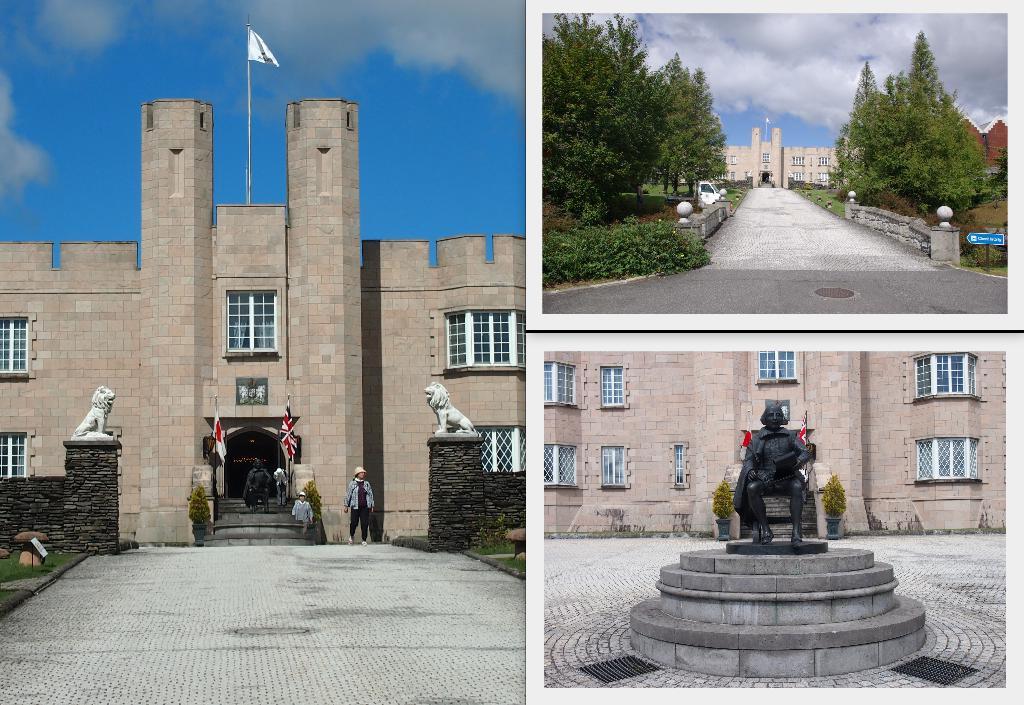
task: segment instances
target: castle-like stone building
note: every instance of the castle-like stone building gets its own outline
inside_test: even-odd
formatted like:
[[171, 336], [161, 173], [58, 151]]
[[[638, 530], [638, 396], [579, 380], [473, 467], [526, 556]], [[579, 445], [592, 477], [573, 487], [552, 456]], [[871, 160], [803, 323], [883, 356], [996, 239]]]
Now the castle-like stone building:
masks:
[[485, 236], [462, 236], [436, 241], [436, 264], [431, 264], [430, 241], [362, 241], [359, 229], [359, 105], [340, 99], [299, 101], [286, 106], [287, 203], [275, 205], [215, 205], [213, 201], [213, 108], [197, 100], [158, 100], [141, 106], [141, 269], [137, 242], [63, 242], [55, 268], [51, 243], [0, 242], [0, 399], [0, 478], [63, 473], [63, 443], [88, 409], [93, 391], [103, 383], [118, 395], [108, 426], [120, 440], [120, 528], [122, 537], [157, 543], [190, 543], [187, 497], [194, 483], [212, 475], [203, 449], [217, 410], [227, 433], [228, 462], [216, 475], [221, 496], [239, 497], [246, 472], [257, 458], [272, 468], [285, 463], [277, 437], [288, 397], [302, 443], [294, 469], [297, 486], [315, 478], [323, 498], [325, 527], [330, 541], [343, 537], [341, 501], [355, 465], [365, 466], [375, 490], [379, 527], [385, 536], [426, 532], [428, 446], [434, 420], [422, 390], [434, 380], [447, 386], [455, 403], [485, 434], [483, 470], [522, 471], [525, 466], [525, 249], [522, 237], [495, 235], [490, 260]]
[[745, 181], [755, 188], [770, 186], [788, 188], [791, 182], [810, 182], [827, 187], [831, 182], [831, 175], [835, 167], [835, 147], [783, 147], [781, 127], [771, 128], [769, 141], [762, 141], [762, 130], [756, 127], [751, 130], [751, 146], [726, 146], [726, 171], [724, 178], [730, 181]]
[[791, 430], [798, 430], [807, 413], [807, 439], [816, 454], [809, 476], [812, 489], [820, 490], [834, 472], [847, 491], [846, 531], [1005, 528], [1006, 423], [1005, 354], [998, 352], [941, 351], [875, 352], [754, 351], [744, 352], [547, 353], [545, 361], [544, 493], [546, 531], [712, 531], [711, 496], [723, 478], [734, 484], [742, 462], [744, 432], [761, 428], [759, 418], [768, 400], [781, 400], [789, 410]]

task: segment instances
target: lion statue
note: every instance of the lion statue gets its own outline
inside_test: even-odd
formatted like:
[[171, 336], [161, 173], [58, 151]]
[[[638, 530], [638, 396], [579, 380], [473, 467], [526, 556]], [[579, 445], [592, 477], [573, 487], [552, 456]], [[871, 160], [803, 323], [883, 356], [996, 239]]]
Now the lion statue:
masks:
[[477, 433], [472, 422], [463, 414], [451, 404], [448, 391], [442, 384], [435, 382], [424, 389], [428, 405], [434, 410], [439, 425], [434, 435], [447, 434], [449, 428], [456, 428], [456, 433], [475, 434]]
[[105, 386], [99, 386], [92, 396], [92, 407], [85, 418], [72, 434], [72, 438], [112, 438], [112, 436], [106, 433], [105, 426], [107, 417], [111, 411], [116, 395], [112, 390]]

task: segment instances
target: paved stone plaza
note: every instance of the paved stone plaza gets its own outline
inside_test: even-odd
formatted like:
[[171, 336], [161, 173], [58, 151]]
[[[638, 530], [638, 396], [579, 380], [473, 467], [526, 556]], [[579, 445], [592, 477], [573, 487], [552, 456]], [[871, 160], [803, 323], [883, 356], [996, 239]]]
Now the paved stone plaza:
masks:
[[204, 703], [262, 705], [325, 703], [459, 703], [464, 705], [525, 702], [525, 589], [522, 581], [461, 555], [431, 554], [384, 545], [330, 547], [231, 547], [211, 549], [146, 548], [115, 556], [94, 556], [0, 621], [0, 670], [3, 674], [0, 703], [41, 703]]
[[[926, 639], [924, 649], [889, 666], [838, 676], [807, 679], [760, 679], [713, 676], [670, 668], [612, 683], [611, 687], [767, 687], [774, 684], [794, 687], [936, 687], [932, 683], [892, 672], [890, 668], [920, 656], [929, 656], [980, 669], [957, 683], [956, 687], [1005, 687], [1005, 535], [913, 536], [855, 537], [831, 544], [874, 551], [876, 560], [892, 563], [899, 583], [896, 593], [920, 600], [926, 608]], [[709, 539], [652, 538], [644, 539], [549, 539], [545, 541], [545, 687], [599, 687], [603, 684], [578, 670], [582, 666], [619, 656], [637, 654], [630, 647], [629, 610], [636, 602], [657, 596], [654, 586], [660, 567], [678, 560], [680, 552], [722, 547]]]

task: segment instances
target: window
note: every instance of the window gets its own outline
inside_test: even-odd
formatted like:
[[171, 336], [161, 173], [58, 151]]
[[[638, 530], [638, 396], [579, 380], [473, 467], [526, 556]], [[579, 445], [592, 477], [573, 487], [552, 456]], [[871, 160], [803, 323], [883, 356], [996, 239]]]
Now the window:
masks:
[[576, 446], [545, 444], [544, 449], [544, 484], [576, 485], [575, 471], [576, 467]]
[[819, 183], [825, 184], [829, 184], [829, 174], [826, 172], [822, 172], [818, 174], [818, 179]]
[[804, 166], [804, 156], [794, 156], [792, 159], [792, 165], [797, 166]]
[[967, 353], [937, 354], [915, 358], [915, 373], [916, 391], [915, 398], [947, 394], [967, 394], [976, 395], [976, 356]]
[[731, 181], [735, 181], [735, 173], [734, 171], [730, 171], [729, 174], [729, 180]]
[[234, 351], [240, 350], [253, 351], [276, 351], [276, 327], [275, 322], [276, 292], [238, 292], [228, 294], [228, 349]]
[[[525, 362], [525, 317], [519, 311], [475, 311], [448, 314], [446, 318], [448, 347], [448, 367], [461, 367], [473, 365], [500, 365], [523, 366]], [[513, 333], [515, 337], [514, 346], [512, 340]]]
[[686, 484], [685, 459], [685, 444], [676, 444], [674, 447], [674, 485], [681, 486]]
[[780, 379], [796, 380], [795, 361], [795, 351], [761, 351], [758, 353], [759, 359], [759, 367], [758, 380], [771, 380]]
[[934, 438], [917, 441], [917, 480], [938, 479], [978, 479], [977, 463], [978, 449], [978, 440], [971, 438]]
[[804, 181], [805, 174], [802, 172], [796, 172], [794, 176], [794, 179], [798, 181]]
[[27, 318], [0, 318], [0, 372], [23, 372], [27, 370], [26, 364], [27, 356]]
[[546, 362], [544, 370], [544, 401], [565, 404], [575, 404], [574, 386], [575, 366], [553, 362]]
[[483, 439], [481, 450], [481, 464], [484, 472], [519, 472], [525, 470], [525, 428], [517, 426], [511, 427], [499, 427], [477, 428]]
[[733, 165], [737, 164], [737, 156], [735, 155], [731, 155], [730, 160], [730, 164]]
[[818, 160], [818, 166], [829, 166], [830, 160], [830, 156], [820, 156]]
[[602, 447], [602, 485], [607, 486], [625, 486], [624, 456], [624, 447]]
[[763, 153], [762, 156], [762, 163], [769, 163], [770, 161], [770, 153]]
[[25, 455], [26, 439], [26, 434], [0, 434], [0, 478], [24, 477], [26, 473]]
[[601, 367], [601, 400], [602, 406], [624, 406], [624, 392], [623, 371], [623, 367]]

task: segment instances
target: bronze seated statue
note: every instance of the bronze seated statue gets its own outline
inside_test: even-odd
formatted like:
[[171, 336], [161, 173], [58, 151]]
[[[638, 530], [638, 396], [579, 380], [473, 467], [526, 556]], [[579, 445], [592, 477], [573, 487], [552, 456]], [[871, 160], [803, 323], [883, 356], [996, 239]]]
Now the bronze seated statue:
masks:
[[792, 544], [802, 543], [801, 518], [806, 490], [806, 480], [800, 469], [810, 458], [810, 453], [795, 432], [784, 428], [786, 417], [781, 404], [774, 402], [768, 404], [760, 419], [764, 427], [753, 436], [745, 457], [734, 494], [734, 507], [744, 525], [752, 527], [754, 543], [769, 544], [774, 538], [766, 513], [764, 496], [790, 496], [790, 510], [792, 525]]

